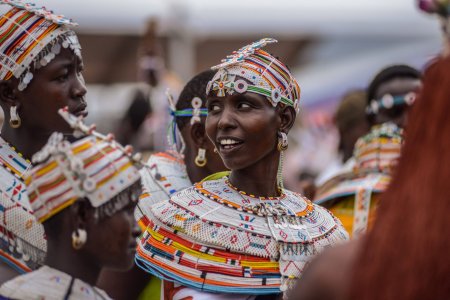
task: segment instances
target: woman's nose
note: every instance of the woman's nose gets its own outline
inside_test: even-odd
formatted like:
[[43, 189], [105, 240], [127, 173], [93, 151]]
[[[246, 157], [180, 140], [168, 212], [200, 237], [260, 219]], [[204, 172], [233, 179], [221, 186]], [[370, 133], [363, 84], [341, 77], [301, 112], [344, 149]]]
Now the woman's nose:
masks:
[[220, 116], [220, 118], [218, 122], [218, 128], [224, 130], [222, 129], [232, 128], [236, 127], [236, 124], [233, 111], [232, 110], [228, 108], [224, 108]]

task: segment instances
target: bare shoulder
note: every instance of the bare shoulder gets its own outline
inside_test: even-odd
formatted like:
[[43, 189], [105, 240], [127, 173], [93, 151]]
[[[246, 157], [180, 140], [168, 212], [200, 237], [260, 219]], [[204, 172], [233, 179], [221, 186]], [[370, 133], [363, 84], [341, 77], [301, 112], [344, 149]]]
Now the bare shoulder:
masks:
[[347, 243], [328, 249], [314, 259], [308, 266], [299, 280], [296, 286], [289, 295], [290, 300], [296, 299], [307, 300], [336, 300], [345, 299], [352, 272], [354, 262], [362, 240], [354, 240]]

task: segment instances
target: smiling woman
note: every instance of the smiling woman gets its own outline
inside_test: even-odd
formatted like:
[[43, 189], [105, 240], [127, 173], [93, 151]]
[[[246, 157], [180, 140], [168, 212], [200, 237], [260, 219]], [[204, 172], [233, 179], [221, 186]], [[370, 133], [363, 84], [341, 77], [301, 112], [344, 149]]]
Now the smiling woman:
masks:
[[52, 132], [57, 131], [70, 134], [70, 128], [57, 113], [58, 109], [67, 106], [70, 112], [79, 115], [87, 115], [85, 98], [86, 90], [81, 73], [83, 66], [80, 46], [75, 33], [70, 28], [77, 24], [60, 15], [56, 15], [40, 7], [12, 0], [1, 0], [0, 4], [7, 4], [13, 7], [0, 17], [0, 103], [5, 116], [5, 123], [2, 127], [0, 141], [0, 233], [0, 283], [19, 273], [28, 272], [40, 266], [46, 249], [43, 228], [32, 215], [23, 179], [31, 167], [30, 157], [44, 145]]
[[300, 276], [307, 262], [324, 248], [348, 239], [348, 235], [340, 223], [329, 212], [300, 195], [283, 188], [281, 173], [283, 151], [288, 147], [287, 134], [295, 121], [300, 94], [299, 87], [286, 65], [260, 48], [276, 40], [264, 39], [240, 49], [213, 69], [219, 69], [208, 85], [206, 132], [224, 163], [231, 171], [230, 175], [216, 180], [203, 181], [172, 196], [170, 200], [153, 205], [148, 212], [149, 224], [138, 246], [136, 259], [139, 266], [158, 277], [184, 285], [172, 293], [172, 298], [209, 299], [275, 299], [292, 286], [293, 282]]

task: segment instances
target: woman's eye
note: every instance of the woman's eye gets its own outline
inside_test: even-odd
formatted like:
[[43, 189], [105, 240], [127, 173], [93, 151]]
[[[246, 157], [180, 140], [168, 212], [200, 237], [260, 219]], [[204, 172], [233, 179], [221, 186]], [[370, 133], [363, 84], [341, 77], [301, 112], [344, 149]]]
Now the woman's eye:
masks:
[[209, 106], [209, 111], [213, 111], [212, 112], [220, 110], [220, 109], [219, 105], [213, 104]]
[[63, 82], [67, 80], [68, 78], [68, 74], [64, 74], [60, 76], [57, 78], [58, 81]]
[[241, 103], [237, 106], [240, 108], [250, 108], [250, 105], [246, 103]]

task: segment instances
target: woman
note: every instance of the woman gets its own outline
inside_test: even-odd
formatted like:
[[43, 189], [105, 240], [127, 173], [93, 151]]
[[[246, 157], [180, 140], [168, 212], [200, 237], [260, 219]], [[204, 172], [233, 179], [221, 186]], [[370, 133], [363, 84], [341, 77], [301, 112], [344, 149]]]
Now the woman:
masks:
[[388, 122], [392, 122], [401, 128], [405, 128], [407, 124], [407, 117], [409, 109], [414, 102], [417, 94], [421, 86], [421, 80], [422, 74], [416, 69], [407, 65], [393, 65], [383, 68], [373, 79], [367, 89], [367, 112], [368, 120], [371, 126], [382, 124]]
[[398, 159], [400, 157], [403, 138], [403, 130], [393, 123], [388, 123], [374, 126], [370, 132], [356, 141], [354, 155], [354, 165], [353, 170], [336, 176], [330, 179], [322, 185], [318, 191], [314, 202], [327, 208], [342, 222], [345, 228], [353, 238], [363, 234], [372, 227], [375, 219], [380, 194], [385, 191], [390, 181]]
[[0, 43], [0, 104], [5, 116], [5, 123], [2, 127], [0, 141], [0, 190], [2, 194], [0, 198], [0, 283], [17, 275], [37, 268], [42, 262], [46, 247], [43, 227], [32, 217], [23, 179], [31, 167], [30, 157], [44, 145], [54, 130], [69, 134], [71, 128], [56, 114], [59, 108], [68, 106], [71, 113], [81, 116], [87, 115], [85, 98], [86, 88], [81, 74], [83, 67], [79, 43], [75, 34], [70, 28], [76, 24], [60, 15], [55, 15], [45, 9], [29, 4], [23, 4], [17, 1], [4, 1], [0, 3], [12, 5], [12, 9], [0, 17], [0, 30], [3, 34]]
[[[188, 187], [214, 173], [225, 170], [220, 156], [213, 152], [214, 147], [207, 137], [205, 131], [206, 107], [206, 87], [214, 74], [213, 70], [208, 70], [194, 76], [183, 89], [175, 106], [170, 98], [171, 113], [173, 120], [169, 130], [169, 143], [173, 146], [169, 151], [154, 154], [150, 157], [147, 163], [141, 170], [143, 192], [141, 196], [135, 212], [136, 220], [144, 232], [149, 223], [147, 212], [153, 204], [169, 199], [171, 194]], [[137, 268], [125, 273], [107, 271], [103, 272], [98, 285], [105, 289], [114, 299], [125, 299], [136, 298], [149, 281], [149, 276], [143, 276], [141, 268]], [[160, 295], [166, 290], [173, 290], [173, 283], [166, 281], [161, 286], [161, 281], [154, 276], [141, 295], [141, 299], [160, 299]]]
[[196, 299], [252, 299], [257, 295], [270, 295], [274, 298], [287, 289], [295, 278], [299, 277], [306, 262], [323, 248], [349, 238], [340, 223], [324, 209], [315, 205], [300, 195], [284, 189], [282, 185], [280, 153], [287, 148], [287, 133], [295, 120], [300, 90], [296, 81], [283, 63], [259, 48], [276, 41], [272, 39], [263, 39], [239, 50], [217, 67], [218, 71], [208, 85], [206, 131], [231, 174], [227, 177], [198, 183], [191, 187], [175, 194], [169, 200], [154, 204], [148, 213], [149, 225], [139, 243], [136, 258], [138, 265], [156, 276], [185, 286], [173, 291], [172, 296]]
[[62, 133], [53, 133], [46, 146], [33, 156], [33, 162], [37, 164], [30, 172], [26, 179], [30, 203], [37, 220], [43, 224], [47, 238], [48, 248], [44, 266], [36, 270], [6, 282], [0, 288], [0, 298], [9, 299], [110, 299], [106, 293], [94, 287], [102, 268], [112, 268], [120, 270], [127, 270], [132, 266], [139, 229], [134, 221], [133, 212], [138, 198], [141, 191], [137, 157], [131, 157], [130, 149], [122, 147], [109, 136], [106, 137], [91, 130], [78, 119], [66, 111], [61, 114], [73, 124], [76, 131], [89, 135], [71, 144], [65, 140]]

